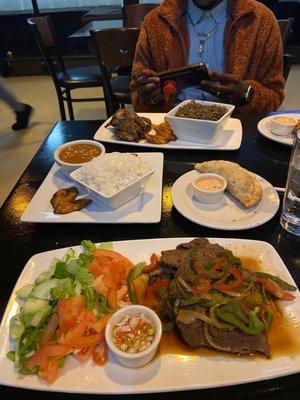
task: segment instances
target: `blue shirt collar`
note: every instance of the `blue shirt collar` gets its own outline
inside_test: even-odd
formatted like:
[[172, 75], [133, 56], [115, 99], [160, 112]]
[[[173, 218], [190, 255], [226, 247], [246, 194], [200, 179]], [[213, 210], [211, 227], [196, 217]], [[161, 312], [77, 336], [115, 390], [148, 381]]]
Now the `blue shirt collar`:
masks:
[[197, 7], [192, 0], [188, 0], [188, 3], [187, 12], [193, 24], [197, 24], [201, 19], [205, 19], [205, 15], [207, 15], [207, 17], [211, 17], [210, 16], [214, 19], [216, 23], [220, 23], [226, 18], [227, 14], [227, 10], [228, 0], [224, 0], [211, 10], [203, 10]]

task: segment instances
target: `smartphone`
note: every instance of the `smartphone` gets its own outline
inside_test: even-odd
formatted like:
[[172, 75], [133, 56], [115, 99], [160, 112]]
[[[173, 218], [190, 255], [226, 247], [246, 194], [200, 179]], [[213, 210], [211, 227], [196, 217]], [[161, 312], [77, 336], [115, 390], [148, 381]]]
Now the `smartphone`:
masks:
[[176, 69], [159, 73], [156, 75], [160, 78], [162, 85], [168, 80], [172, 80], [176, 82], [177, 89], [182, 89], [187, 87], [196, 85], [200, 84], [202, 80], [209, 80], [208, 69], [204, 63], [198, 63]]

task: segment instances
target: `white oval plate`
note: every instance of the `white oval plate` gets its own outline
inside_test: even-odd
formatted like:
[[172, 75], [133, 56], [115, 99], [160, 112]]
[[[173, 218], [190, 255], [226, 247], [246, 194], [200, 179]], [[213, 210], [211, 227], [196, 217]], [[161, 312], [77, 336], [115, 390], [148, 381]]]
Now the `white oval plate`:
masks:
[[[259, 121], [257, 127], [260, 133], [267, 138], [271, 140], [285, 145], [292, 146], [293, 144], [294, 138], [291, 136], [285, 136], [277, 135], [273, 134], [270, 130], [270, 122], [274, 115], [265, 118]], [[278, 114], [281, 116], [289, 117], [295, 119], [299, 119], [300, 121], [300, 114]]]
[[[15, 291], [26, 284], [31, 283], [39, 274], [47, 269], [54, 257], [61, 258], [65, 253], [67, 249], [57, 249], [34, 255], [27, 263], [19, 277], [9, 301], [0, 326], [0, 384], [10, 386], [36, 390], [71, 393], [102, 394], [129, 394], [178, 391], [219, 387], [269, 379], [300, 372], [300, 354], [284, 354], [268, 359], [261, 357], [230, 357], [221, 353], [204, 356], [172, 354], [163, 354], [144, 367], [136, 369], [126, 368], [119, 364], [109, 351], [108, 356], [108, 362], [103, 366], [97, 366], [90, 360], [82, 364], [73, 357], [69, 358], [57, 379], [52, 385], [45, 384], [34, 375], [19, 375], [15, 372], [13, 363], [7, 359], [6, 354], [12, 347], [8, 336], [10, 319], [19, 311], [19, 305], [16, 299]], [[234, 252], [238, 257], [252, 257], [260, 261], [262, 271], [276, 275], [293, 285], [295, 284], [287, 268], [274, 248], [268, 243], [260, 241], [241, 239], [210, 238], [211, 243], [218, 243]], [[173, 249], [180, 243], [189, 242], [193, 238], [163, 238], [113, 242], [114, 250], [129, 258], [135, 264], [149, 259], [152, 253], [160, 254], [162, 250]], [[294, 301], [281, 303], [283, 314], [294, 327], [296, 345], [300, 347], [300, 294], [298, 290]], [[74, 246], [74, 251], [78, 254], [81, 250], [79, 246]], [[199, 394], [190, 397], [199, 399], [206, 397]], [[37, 394], [37, 399], [44, 396]], [[186, 397], [185, 392], [181, 397]]]
[[194, 198], [192, 194], [192, 187], [191, 183], [201, 174], [197, 171], [193, 170], [179, 177], [173, 185], [171, 194], [173, 203], [178, 212], [191, 221], [197, 224], [211, 228], [225, 230], [241, 230], [253, 228], [263, 224], [270, 220], [276, 213], [280, 204], [278, 195], [276, 191], [270, 183], [258, 175], [257, 177], [262, 185], [263, 193], [261, 201], [256, 205], [248, 209], [244, 207], [241, 203], [226, 192], [220, 202], [213, 204], [207, 204], [201, 203]]

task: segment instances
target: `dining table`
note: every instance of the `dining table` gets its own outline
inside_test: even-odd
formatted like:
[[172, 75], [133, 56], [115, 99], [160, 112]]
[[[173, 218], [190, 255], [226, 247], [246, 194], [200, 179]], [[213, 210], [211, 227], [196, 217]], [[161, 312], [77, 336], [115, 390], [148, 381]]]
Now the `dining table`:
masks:
[[[251, 239], [269, 242], [275, 248], [284, 262], [296, 283], [300, 288], [300, 239], [286, 232], [279, 224], [283, 193], [279, 193], [280, 207], [275, 216], [265, 224], [248, 230], [236, 231], [211, 229], [191, 222], [177, 212], [172, 204], [171, 189], [174, 182], [183, 174], [191, 170], [196, 162], [218, 159], [233, 161], [263, 177], [275, 187], [285, 187], [291, 151], [291, 147], [282, 145], [269, 140], [260, 135], [257, 129], [257, 122], [266, 115], [257, 115], [250, 117], [240, 117], [243, 128], [243, 140], [240, 148], [234, 151], [200, 150], [154, 150], [164, 152], [164, 163], [161, 222], [151, 224], [69, 224], [33, 223], [23, 222], [19, 219], [48, 173], [54, 162], [53, 153], [58, 146], [66, 142], [78, 139], [91, 139], [103, 121], [96, 120], [76, 121], [62, 121], [55, 124], [2, 206], [0, 210], [0, 252], [1, 256], [0, 279], [0, 315], [2, 316], [15, 284], [28, 259], [35, 254], [45, 251], [78, 245], [84, 238], [95, 242], [158, 238], [185, 237], [230, 238]], [[0, 398], [14, 400], [38, 398], [59, 400], [68, 399], [119, 399], [180, 400], [183, 396], [188, 400], [196, 399], [225, 400], [260, 400], [299, 400], [300, 392], [300, 373], [277, 378], [239, 385], [191, 391], [133, 395], [122, 394], [113, 396], [59, 393], [46, 391], [40, 392], [19, 388], [0, 386]], [[107, 151], [125, 151], [136, 152], [138, 147], [104, 143]], [[152, 148], [141, 148], [137, 151], [149, 152]]]

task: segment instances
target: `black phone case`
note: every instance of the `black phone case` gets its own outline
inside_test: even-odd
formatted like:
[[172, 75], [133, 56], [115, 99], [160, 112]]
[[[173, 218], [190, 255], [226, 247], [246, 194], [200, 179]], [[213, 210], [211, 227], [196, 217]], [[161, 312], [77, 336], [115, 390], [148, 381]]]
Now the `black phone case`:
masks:
[[174, 70], [162, 72], [157, 74], [160, 79], [162, 84], [169, 80], [175, 81], [177, 89], [181, 89], [187, 87], [196, 85], [201, 83], [202, 80], [209, 80], [208, 69], [204, 63], [199, 63], [184, 67]]

